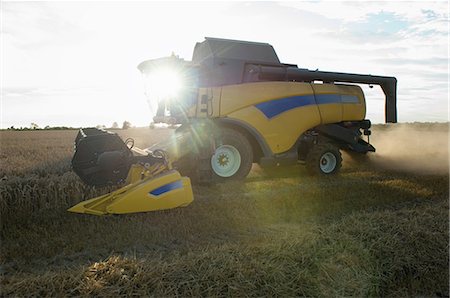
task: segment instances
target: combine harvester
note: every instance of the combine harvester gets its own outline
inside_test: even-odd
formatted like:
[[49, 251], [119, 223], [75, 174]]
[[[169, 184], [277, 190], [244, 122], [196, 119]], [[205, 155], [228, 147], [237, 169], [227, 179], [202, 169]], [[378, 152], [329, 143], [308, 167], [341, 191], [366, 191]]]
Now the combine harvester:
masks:
[[200, 183], [217, 182], [246, 178], [254, 162], [264, 166], [304, 163], [311, 174], [332, 175], [339, 171], [342, 160], [340, 149], [362, 155], [376, 150], [369, 142], [371, 122], [365, 118], [366, 104], [362, 89], [357, 85], [347, 83], [379, 85], [385, 93], [385, 121], [393, 123], [397, 122], [396, 101], [396, 78], [390, 77], [319, 71], [298, 68], [297, 65], [281, 63], [271, 44], [211, 38], [195, 45], [192, 61], [186, 61], [175, 56], [145, 61], [138, 66], [144, 77], [147, 95], [151, 106], [157, 111], [154, 121], [181, 125], [176, 130], [175, 136], [169, 145], [161, 145], [155, 150], [141, 150], [133, 147], [132, 140], [122, 141], [117, 134], [92, 128], [80, 130], [75, 142], [76, 149], [72, 162], [73, 169], [85, 183], [96, 186], [115, 185], [125, 185], [116, 191], [81, 203], [68, 210], [74, 212], [94, 214], [117, 214], [168, 209], [188, 205], [193, 199], [190, 178], [181, 176], [177, 169]]

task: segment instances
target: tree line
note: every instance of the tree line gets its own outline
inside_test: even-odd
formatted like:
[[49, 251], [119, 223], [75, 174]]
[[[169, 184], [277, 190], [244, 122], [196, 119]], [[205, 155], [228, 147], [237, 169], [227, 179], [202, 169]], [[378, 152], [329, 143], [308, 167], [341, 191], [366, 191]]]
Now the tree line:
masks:
[[[35, 123], [30, 123], [32, 124], [28, 127], [18, 127], [12, 126], [7, 128], [6, 130], [22, 131], [37, 130], [74, 130], [82, 128], [80, 127], [56, 126], [50, 126], [48, 125], [44, 127], [40, 127], [39, 125]], [[96, 128], [103, 129], [128, 129], [132, 127], [132, 123], [128, 121], [124, 121], [121, 128], [119, 126], [117, 122], [114, 122], [111, 127], [108, 127], [104, 125], [97, 125]]]

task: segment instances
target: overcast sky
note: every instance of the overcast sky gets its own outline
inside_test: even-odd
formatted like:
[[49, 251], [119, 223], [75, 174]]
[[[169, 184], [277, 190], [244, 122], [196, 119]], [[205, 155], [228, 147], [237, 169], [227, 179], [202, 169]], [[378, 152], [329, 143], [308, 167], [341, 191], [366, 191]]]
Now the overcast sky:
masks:
[[[272, 44], [282, 62], [297, 64], [302, 68], [381, 75], [396, 76], [398, 80], [398, 117], [400, 122], [427, 121], [448, 121], [449, 8], [447, 1], [433, 2], [327, 2], [321, 1], [305, 2], [7, 2], [2, 1], [1, 16], [2, 27], [1, 58], [1, 128], [27, 126], [33, 122], [41, 126], [81, 126], [110, 125], [115, 121], [121, 124], [125, 119], [138, 126], [148, 125], [152, 119], [145, 96], [141, 76], [136, 67], [141, 61], [169, 55], [173, 52], [186, 60], [190, 60], [195, 43], [203, 40], [205, 36], [265, 42]], [[379, 123], [384, 121], [384, 95], [379, 87], [365, 89], [368, 105], [367, 118]]]

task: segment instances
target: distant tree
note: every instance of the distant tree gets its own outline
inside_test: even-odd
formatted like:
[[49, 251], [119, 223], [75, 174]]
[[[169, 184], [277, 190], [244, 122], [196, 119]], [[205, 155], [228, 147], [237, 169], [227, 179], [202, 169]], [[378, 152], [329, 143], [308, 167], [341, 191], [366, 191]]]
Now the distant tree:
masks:
[[131, 123], [127, 121], [124, 121], [122, 127], [122, 129], [129, 129], [131, 127]]
[[117, 129], [119, 127], [117, 122], [115, 122], [112, 124], [112, 128], [114, 129]]

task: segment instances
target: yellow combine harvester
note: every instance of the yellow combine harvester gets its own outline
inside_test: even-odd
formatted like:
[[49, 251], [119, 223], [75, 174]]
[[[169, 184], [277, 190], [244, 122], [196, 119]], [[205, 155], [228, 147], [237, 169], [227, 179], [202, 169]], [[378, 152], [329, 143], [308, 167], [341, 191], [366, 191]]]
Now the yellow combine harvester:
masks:
[[332, 175], [339, 171], [342, 160], [340, 149], [363, 155], [376, 149], [369, 142], [371, 121], [365, 119], [366, 107], [364, 94], [358, 84], [380, 85], [386, 96], [385, 114], [387, 122], [396, 122], [396, 78], [390, 77], [306, 70], [291, 64], [281, 63], [271, 44], [211, 38], [195, 45], [192, 61], [186, 61], [175, 56], [145, 61], [138, 66], [144, 77], [150, 105], [156, 112], [153, 121], [179, 125], [172, 143], [156, 145], [157, 150], [141, 150], [125, 144], [116, 134], [96, 129], [82, 129], [76, 139], [76, 151], [72, 161], [73, 169], [85, 183], [93, 185], [125, 185], [118, 190], [107, 195], [80, 203], [68, 210], [75, 212], [97, 214], [116, 214], [166, 209], [188, 205], [193, 199], [190, 178], [180, 176], [178, 171], [201, 183], [215, 182], [246, 178], [254, 162], [264, 166], [300, 163], [305, 164], [311, 174]]

